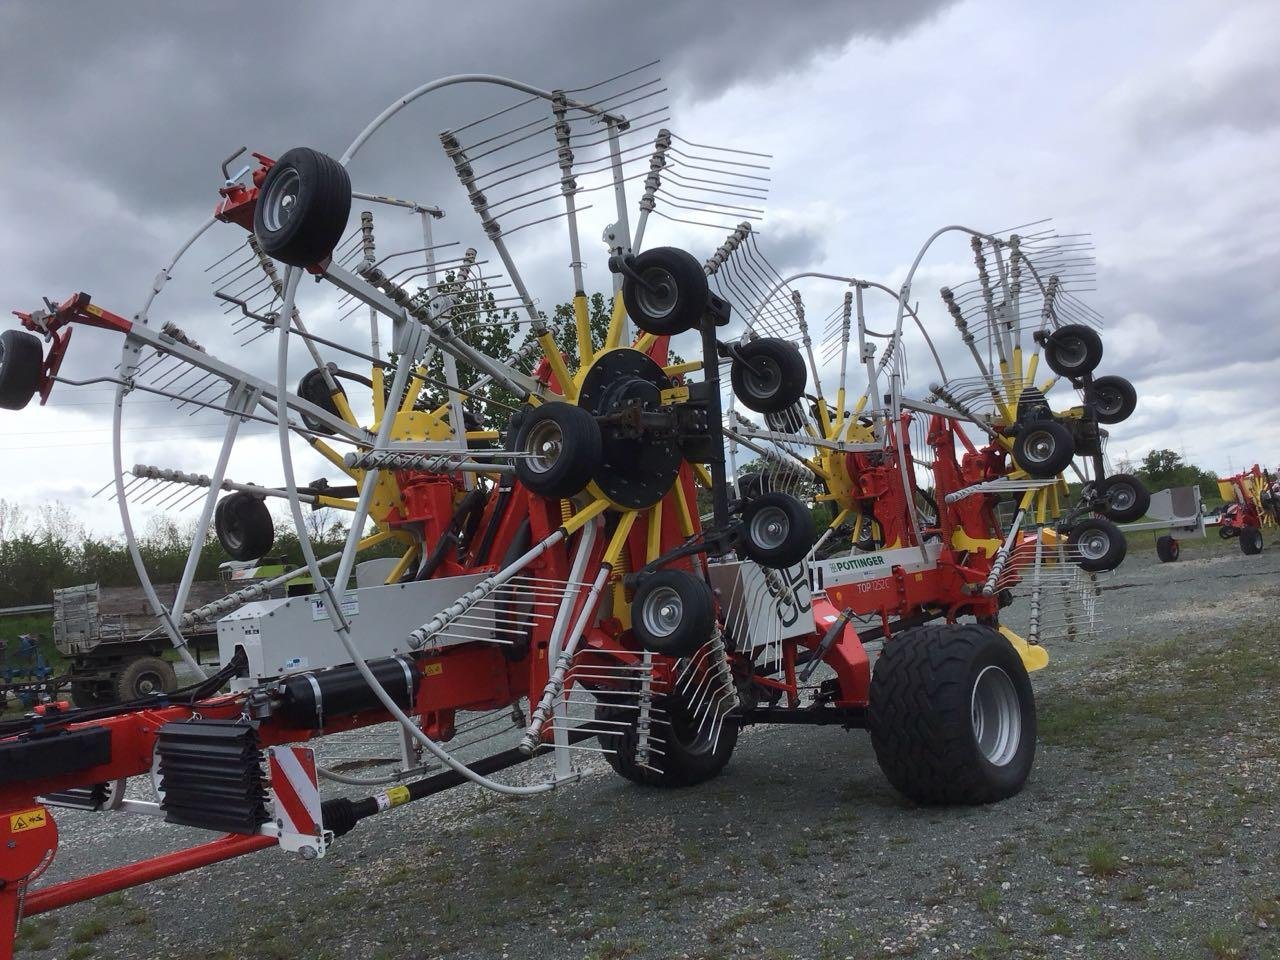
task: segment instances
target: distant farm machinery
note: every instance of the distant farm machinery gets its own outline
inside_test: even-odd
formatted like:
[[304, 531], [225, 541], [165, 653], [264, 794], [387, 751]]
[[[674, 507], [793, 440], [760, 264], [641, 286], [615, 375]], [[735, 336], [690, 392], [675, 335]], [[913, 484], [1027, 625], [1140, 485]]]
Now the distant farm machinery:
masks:
[[1276, 529], [1280, 524], [1280, 484], [1272, 473], [1255, 464], [1248, 470], [1218, 480], [1219, 491], [1226, 504], [1220, 513], [1219, 534], [1223, 539], [1237, 539], [1242, 552], [1247, 555], [1256, 555], [1262, 552], [1264, 544], [1263, 528]]
[[[984, 803], [1016, 794], [1033, 765], [1035, 712], [1028, 673], [1047, 664], [1044, 639], [1085, 636], [1097, 628], [1098, 578], [1124, 559], [1122, 523], [1144, 514], [1148, 495], [1132, 476], [1105, 474], [1105, 427], [1131, 414], [1136, 394], [1124, 379], [1093, 376], [1103, 356], [1095, 319], [1072, 294], [1089, 267], [1083, 244], [1039, 226], [1000, 236], [952, 226], [930, 237], [898, 291], [853, 277], [778, 274], [760, 252], [748, 217], [765, 192], [762, 156], [686, 142], [665, 128], [658, 81], [630, 73], [582, 91], [546, 91], [498, 77], [450, 77], [413, 90], [365, 128], [339, 160], [303, 147], [227, 173], [215, 215], [181, 246], [130, 318], [76, 294], [28, 313], [0, 339], [0, 404], [17, 410], [61, 381], [114, 389], [114, 496], [140, 581], [162, 632], [199, 679], [178, 690], [104, 708], [48, 704], [29, 717], [0, 723], [0, 827], [9, 822], [0, 893], [12, 919], [273, 845], [316, 859], [361, 820], [467, 781], [515, 797], [541, 793], [579, 777], [583, 753], [601, 754], [622, 777], [658, 787], [698, 784], [723, 770], [745, 724], [782, 722], [867, 727], [889, 781], [920, 803]], [[391, 119], [425, 95], [464, 84], [520, 95], [439, 138], [498, 263], [433, 235], [440, 208], [351, 188], [355, 159]], [[30, 887], [56, 850], [52, 806], [152, 816], [227, 833], [197, 848], [52, 887]], [[941, 292], [969, 377], [953, 378], [911, 295], [918, 266], [937, 240], [960, 236], [971, 247], [977, 278]], [[276, 541], [268, 500], [286, 507], [304, 563], [194, 607], [189, 593], [211, 532], [237, 562], [260, 559]], [[516, 264], [516, 235], [551, 224], [564, 229], [573, 283], [570, 342], [558, 341]], [[162, 601], [133, 532], [140, 510], [198, 508], [191, 551], [178, 586]], [[360, 779], [327, 768], [307, 742], [386, 722], [397, 724], [404, 760], [398, 771]], [[603, 231], [614, 298], [604, 331], [592, 330], [579, 230], [597, 192], [617, 204]], [[232, 321], [189, 330], [156, 319], [162, 293], [179, 274], [209, 282]], [[75, 325], [106, 329], [125, 341], [114, 373], [74, 382], [59, 373]], [[676, 246], [643, 247], [647, 227], [660, 222], [677, 233], [691, 225], [726, 227], [727, 239], [705, 263]], [[826, 343], [814, 350], [801, 289], [806, 281], [842, 288]], [[216, 438], [179, 447], [182, 462], [161, 467], [125, 455], [174, 455], [170, 426], [189, 413], [214, 416]], [[317, 556], [308, 519], [324, 508], [346, 513], [349, 533], [341, 550]], [[187, 636], [216, 625], [221, 667], [208, 675], [187, 651]], [[906, 357], [924, 345], [939, 371], [927, 391], [910, 391]], [[999, 621], [1018, 591], [1031, 602], [1025, 639]], [[319, 797], [320, 779], [379, 788], [365, 798]], [[151, 772], [156, 801], [125, 799], [123, 780]], [[1063, 472], [1085, 462], [1083, 495], [1069, 504]], [[863, 302], [874, 290], [889, 311], [877, 330]], [[1079, 401], [1054, 411], [1047, 394], [1066, 382]], [[521, 780], [497, 779], [503, 769], [548, 754]], [[633, 228], [626, 185], [639, 178], [644, 186]], [[673, 337], [697, 352], [691, 363], [671, 358]], [[817, 508], [835, 511], [820, 540], [812, 518]], [[197, 249], [215, 261], [201, 273], [186, 266]], [[303, 576], [312, 591], [276, 595]], [[874, 674], [867, 644], [883, 643]], [[1036, 380], [1041, 356], [1054, 375]]]

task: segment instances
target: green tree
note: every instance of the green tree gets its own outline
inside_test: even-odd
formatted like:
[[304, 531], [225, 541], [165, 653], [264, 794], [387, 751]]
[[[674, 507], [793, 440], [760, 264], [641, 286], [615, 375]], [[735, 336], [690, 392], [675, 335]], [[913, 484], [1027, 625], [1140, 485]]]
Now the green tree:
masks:
[[1203, 498], [1215, 501], [1219, 499], [1216, 473], [1186, 462], [1180, 454], [1167, 448], [1151, 450], [1143, 458], [1137, 474], [1150, 491], [1180, 486], [1199, 486]]

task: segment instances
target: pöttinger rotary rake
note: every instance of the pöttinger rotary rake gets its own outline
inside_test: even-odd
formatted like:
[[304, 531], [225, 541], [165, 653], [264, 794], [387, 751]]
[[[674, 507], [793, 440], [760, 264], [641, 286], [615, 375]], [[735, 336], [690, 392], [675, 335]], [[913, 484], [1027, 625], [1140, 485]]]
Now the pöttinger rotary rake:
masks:
[[1280, 483], [1273, 474], [1255, 464], [1248, 470], [1218, 480], [1219, 491], [1225, 502], [1219, 523], [1219, 535], [1224, 539], [1237, 539], [1242, 552], [1248, 555], [1256, 555], [1262, 552], [1264, 545], [1263, 529], [1280, 527]]
[[[0, 726], [0, 798], [9, 845], [0, 858], [7, 949], [19, 911], [31, 914], [273, 845], [316, 859], [361, 821], [464, 782], [516, 797], [543, 793], [580, 776], [584, 754], [599, 753], [626, 779], [664, 788], [698, 784], [724, 769], [744, 724], [774, 722], [870, 726], [880, 762], [896, 787], [921, 802], [972, 803], [1003, 799], [1022, 788], [1034, 755], [1034, 705], [1026, 670], [1040, 667], [1051, 595], [1062, 595], [1065, 622], [1090, 621], [1089, 600], [1065, 597], [1119, 558], [1109, 523], [1090, 512], [1124, 513], [1116, 477], [1099, 482], [1106, 383], [1091, 376], [1101, 349], [1090, 327], [1065, 323], [1053, 274], [1016, 252], [981, 278], [982, 337], [965, 333], [984, 389], [941, 377], [929, 400], [909, 401], [903, 391], [908, 289], [893, 295], [897, 324], [878, 363], [860, 304], [871, 284], [851, 280], [866, 389], [848, 408], [849, 300], [839, 334], [840, 390], [828, 401], [807, 331], [804, 357], [776, 324], [781, 290], [804, 326], [801, 301], [781, 277], [752, 304], [740, 295], [751, 231], [742, 225], [706, 264], [676, 246], [642, 247], [649, 226], [678, 231], [757, 213], [767, 182], [763, 156], [687, 142], [666, 128], [660, 82], [638, 70], [578, 91], [547, 91], [498, 77], [450, 77], [413, 90], [368, 125], [339, 159], [302, 147], [229, 171], [214, 213], [165, 265], [132, 318], [110, 312], [82, 293], [19, 315], [26, 331], [6, 331], [0, 356], [0, 401], [16, 410], [61, 382], [114, 388], [114, 497], [138, 575], [163, 631], [198, 679], [168, 694], [96, 710], [59, 703]], [[385, 128], [425, 96], [456, 87], [517, 97], [440, 135], [444, 164], [460, 184], [485, 236], [474, 246], [437, 238], [443, 208], [396, 197], [358, 163]], [[226, 834], [192, 849], [53, 886], [34, 886], [58, 846], [51, 806], [154, 817]], [[302, 565], [192, 609], [186, 599], [213, 546], [245, 564], [264, 558], [276, 541], [269, 501], [288, 510]], [[194, 510], [192, 548], [170, 605], [163, 603], [133, 527], [144, 511]], [[548, 248], [543, 232], [567, 243], [573, 287], [565, 338], [545, 319], [516, 260]], [[799, 470], [817, 479], [865, 552], [817, 561], [811, 507], [783, 482]], [[1055, 414], [1034, 382], [1038, 338], [1021, 343], [1023, 307], [1009, 284], [1034, 286], [1049, 365], [1084, 391], [1080, 408]], [[355, 777], [325, 757], [326, 743], [347, 742], [362, 728], [392, 729], [401, 756], [392, 771]], [[59, 374], [75, 325], [105, 329], [125, 342], [115, 371], [77, 382]], [[579, 234], [594, 197], [614, 199], [602, 230], [613, 304], [593, 318]], [[227, 317], [188, 331], [161, 317], [168, 289], [190, 277], [209, 284]], [[154, 438], [190, 413], [214, 417], [217, 436], [178, 449], [181, 462], [146, 462], [176, 445]], [[1094, 457], [1094, 481], [1077, 507], [1061, 506], [1063, 445]], [[936, 515], [922, 514], [910, 426], [925, 417]], [[997, 620], [1014, 586], [1032, 582], [1032, 630], [1025, 641]], [[209, 674], [186, 652], [185, 634], [216, 621], [221, 668]], [[728, 476], [725, 435], [731, 457], [749, 447], [771, 465], [754, 485]], [[312, 521], [324, 509], [349, 517], [341, 547], [323, 551]], [[150, 772], [156, 800], [125, 799], [124, 780]], [[974, 234], [980, 256], [1004, 256], [1015, 242]], [[724, 409], [723, 384], [736, 404], [764, 415], [764, 427]], [[998, 499], [1019, 497], [1007, 531], [997, 521]], [[693, 362], [671, 356], [674, 337], [698, 351]], [[626, 191], [644, 182], [633, 228]], [[874, 677], [866, 644], [885, 644]], [[320, 780], [347, 786], [321, 802]], [[544, 756], [513, 780], [502, 771]]]

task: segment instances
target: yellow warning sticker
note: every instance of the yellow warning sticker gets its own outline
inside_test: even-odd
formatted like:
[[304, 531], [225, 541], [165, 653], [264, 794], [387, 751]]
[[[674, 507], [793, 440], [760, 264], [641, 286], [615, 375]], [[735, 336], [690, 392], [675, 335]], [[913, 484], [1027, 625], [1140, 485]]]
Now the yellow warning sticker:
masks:
[[397, 806], [410, 801], [410, 793], [407, 787], [403, 786], [396, 786], [387, 790], [386, 794], [391, 806]]
[[41, 806], [10, 815], [10, 832], [15, 833], [43, 827], [47, 824], [47, 813]]
[[423, 670], [424, 675], [429, 676], [435, 676], [443, 674], [443, 663], [438, 661], [426, 664]]

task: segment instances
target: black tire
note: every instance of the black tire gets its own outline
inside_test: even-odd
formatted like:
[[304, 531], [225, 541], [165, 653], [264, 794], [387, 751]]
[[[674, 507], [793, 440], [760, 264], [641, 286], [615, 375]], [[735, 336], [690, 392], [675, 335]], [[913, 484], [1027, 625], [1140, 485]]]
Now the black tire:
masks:
[[1102, 498], [1101, 513], [1116, 523], [1125, 523], [1135, 521], [1145, 515], [1150, 505], [1150, 495], [1143, 483], [1138, 477], [1128, 474], [1116, 474], [1105, 478], [1099, 485], [1099, 492]]
[[711, 589], [703, 579], [687, 571], [666, 569], [658, 571], [644, 579], [636, 589], [631, 605], [632, 632], [637, 643], [646, 650], [673, 657], [691, 656], [710, 639], [715, 627], [715, 602]]
[[647, 287], [624, 275], [622, 293], [627, 313], [642, 331], [656, 335], [677, 335], [699, 325], [706, 310], [709, 298], [709, 289], [706, 275], [699, 261], [685, 250], [672, 247], [658, 247], [635, 256], [630, 265], [632, 271], [647, 283]]
[[[534, 621], [534, 596], [530, 591], [507, 584], [494, 591], [495, 627], [495, 638], [501, 641], [500, 649], [507, 660], [518, 663], [527, 656], [531, 644]], [[526, 518], [521, 524], [512, 538], [499, 564], [499, 569], [505, 569], [527, 552], [531, 545], [531, 521]]]
[[1232, 538], [1238, 535], [1238, 531], [1233, 527], [1219, 524], [1218, 532], [1220, 539], [1227, 540]]
[[1077, 522], [1068, 533], [1068, 546], [1076, 552], [1077, 557], [1075, 561], [1081, 569], [1092, 572], [1103, 572], [1115, 569], [1122, 563], [1127, 551], [1127, 542], [1123, 533], [1115, 523], [1103, 517], [1090, 517]]
[[788, 341], [779, 338], [762, 337], [740, 345], [731, 364], [731, 384], [735, 395], [747, 408], [760, 413], [775, 413], [783, 411], [802, 398], [807, 382], [807, 366], [798, 348]]
[[922, 626], [902, 632], [886, 642], [870, 681], [868, 727], [879, 765], [890, 783], [909, 799], [922, 804], [982, 804], [1006, 799], [1021, 791], [1034, 761], [1036, 734], [1035, 703], [1030, 681], [1018, 653], [996, 629], [976, 624]]
[[91, 708], [108, 705], [113, 702], [110, 696], [105, 694], [97, 682], [89, 681], [80, 681], [72, 680], [70, 690], [74, 706], [78, 708]]
[[43, 366], [43, 345], [39, 337], [21, 330], [9, 329], [0, 334], [0, 408], [15, 410], [23, 409], [30, 401], [38, 390]]
[[1247, 555], [1259, 555], [1263, 549], [1263, 538], [1260, 528], [1246, 525], [1239, 533], [1240, 550]]
[[1170, 535], [1163, 535], [1156, 539], [1156, 553], [1161, 563], [1176, 562], [1180, 554], [1180, 542]]
[[274, 528], [272, 519], [263, 499], [245, 491], [235, 491], [220, 500], [215, 511], [214, 523], [216, 536], [226, 553], [234, 560], [247, 561], [259, 559], [269, 551], [274, 541]]
[[559, 401], [546, 403], [528, 411], [521, 420], [515, 443], [516, 452], [532, 455], [519, 457], [515, 461], [516, 476], [526, 488], [537, 495], [556, 498], [571, 498], [585, 488], [600, 465], [602, 457], [602, 435], [598, 424], [589, 412], [571, 404]]
[[286, 264], [303, 267], [319, 263], [328, 258], [344, 232], [349, 215], [352, 197], [350, 180], [346, 169], [334, 159], [311, 148], [300, 147], [288, 150], [273, 165], [263, 180], [254, 211], [254, 233], [262, 250], [269, 256]]
[[803, 503], [788, 494], [773, 491], [747, 502], [742, 511], [742, 526], [741, 547], [744, 554], [762, 566], [777, 569], [790, 567], [803, 561], [812, 547], [816, 534], [811, 513]]
[[1075, 454], [1075, 446], [1070, 430], [1062, 424], [1053, 420], [1038, 420], [1023, 425], [1015, 439], [1012, 454], [1017, 465], [1031, 477], [1045, 479], [1058, 476], [1069, 466]]
[[1103, 355], [1103, 345], [1100, 337], [1092, 328], [1082, 325], [1070, 324], [1059, 328], [1050, 334], [1044, 345], [1044, 357], [1049, 367], [1057, 374], [1074, 379], [1092, 373], [1099, 365]]
[[1098, 422], [1105, 424], [1117, 424], [1129, 418], [1136, 409], [1137, 399], [1136, 389], [1127, 379], [1117, 376], [1105, 376], [1093, 380], [1094, 411]]
[[[298, 385], [297, 392], [299, 397], [314, 404], [335, 417], [342, 419], [334, 397], [325, 381], [324, 372], [317, 367], [303, 375]], [[331, 436], [335, 433], [329, 426], [303, 412], [301, 416], [305, 426], [314, 432]], [[345, 395], [343, 388], [335, 381], [339, 393]]]
[[710, 729], [699, 733], [686, 705], [674, 695], [656, 699], [654, 713], [669, 719], [670, 725], [653, 721], [650, 736], [655, 751], [648, 767], [637, 764], [636, 749], [639, 735], [637, 710], [606, 706], [597, 709], [599, 719], [611, 721], [608, 727], [621, 733], [599, 737], [601, 745], [611, 752], [604, 754], [608, 763], [623, 778], [642, 785], [663, 788], [681, 788], [702, 783], [718, 775], [727, 764], [735, 748], [740, 724], [735, 716], [724, 719], [716, 738]]
[[171, 692], [177, 688], [176, 674], [172, 665], [161, 658], [149, 656], [142, 656], [127, 662], [123, 669], [115, 678], [116, 692], [119, 702], [123, 702], [146, 698], [154, 694]]

